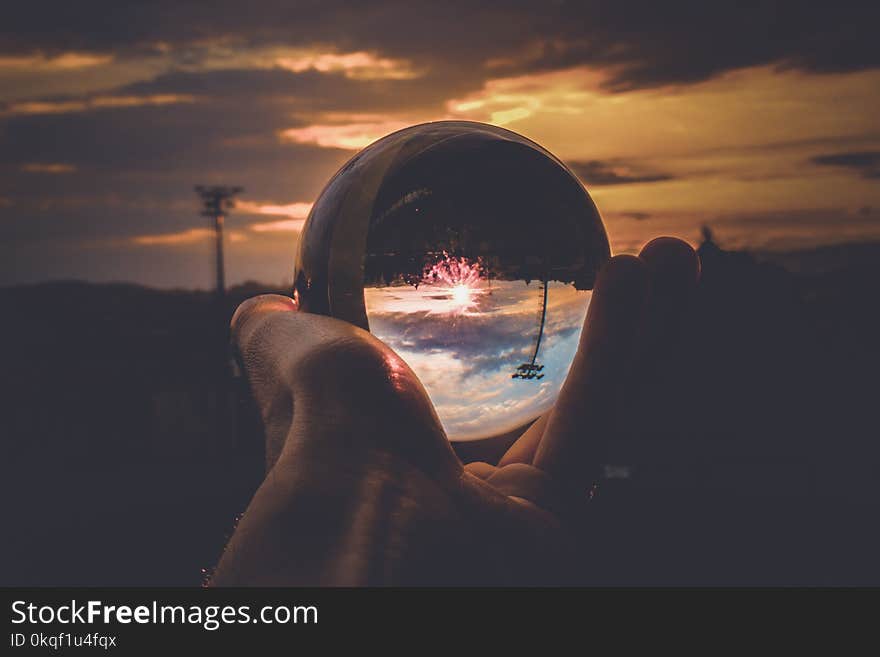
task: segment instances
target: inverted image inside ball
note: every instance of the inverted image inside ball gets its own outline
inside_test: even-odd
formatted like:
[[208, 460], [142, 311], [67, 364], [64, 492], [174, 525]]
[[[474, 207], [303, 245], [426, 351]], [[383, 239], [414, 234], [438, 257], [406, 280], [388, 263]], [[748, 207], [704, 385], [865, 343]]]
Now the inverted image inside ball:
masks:
[[610, 255], [608, 240], [599, 214], [584, 187], [567, 167], [539, 145], [513, 132], [480, 123], [445, 121], [411, 127], [385, 137], [358, 153], [330, 180], [312, 210], [301, 235], [294, 273], [294, 292], [303, 310], [335, 316], [367, 329], [395, 350], [421, 379], [451, 441], [474, 440], [499, 435], [528, 423], [553, 406], [575, 353], [598, 270]]

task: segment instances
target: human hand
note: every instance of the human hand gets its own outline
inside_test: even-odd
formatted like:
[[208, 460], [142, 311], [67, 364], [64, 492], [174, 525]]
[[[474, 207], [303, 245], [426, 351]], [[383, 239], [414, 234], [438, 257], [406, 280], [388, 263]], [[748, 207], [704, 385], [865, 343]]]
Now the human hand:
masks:
[[400, 357], [372, 335], [338, 319], [298, 312], [292, 299], [275, 295], [260, 296], [241, 304], [233, 319], [232, 332], [264, 426], [268, 471], [222, 556], [211, 583], [219, 585], [518, 584], [574, 583], [585, 567], [581, 541], [589, 535], [589, 501], [636, 362], [666, 348], [670, 328], [681, 316], [699, 278], [699, 260], [690, 245], [668, 237], [649, 242], [638, 257], [618, 255], [605, 266], [597, 281], [579, 347], [556, 404], [514, 443], [497, 465], [482, 463], [462, 464], [453, 452], [421, 383]]

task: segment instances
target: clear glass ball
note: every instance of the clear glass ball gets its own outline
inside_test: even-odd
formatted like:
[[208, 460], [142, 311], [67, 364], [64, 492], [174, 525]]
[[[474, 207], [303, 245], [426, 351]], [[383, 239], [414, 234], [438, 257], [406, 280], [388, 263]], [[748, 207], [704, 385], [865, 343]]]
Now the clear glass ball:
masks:
[[302, 230], [294, 273], [294, 295], [303, 310], [337, 317], [371, 331], [406, 361], [427, 389], [450, 440], [463, 441], [497, 436], [525, 425], [549, 409], [555, 401], [575, 353], [598, 269], [610, 256], [608, 240], [598, 211], [581, 183], [563, 163], [534, 142], [508, 130], [472, 122], [444, 121], [410, 127], [382, 138], [357, 154], [333, 176], [316, 202]]

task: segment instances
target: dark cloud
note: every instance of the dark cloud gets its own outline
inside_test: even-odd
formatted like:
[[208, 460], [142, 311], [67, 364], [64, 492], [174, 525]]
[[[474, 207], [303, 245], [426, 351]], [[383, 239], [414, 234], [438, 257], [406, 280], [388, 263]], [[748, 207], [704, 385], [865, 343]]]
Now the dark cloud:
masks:
[[[115, 191], [136, 196], [139, 189], [150, 195], [161, 190], [149, 187], [164, 181], [187, 187], [191, 176], [221, 177], [228, 174], [243, 177], [254, 192], [284, 200], [314, 197], [327, 177], [350, 156], [349, 152], [303, 144], [279, 143], [278, 131], [304, 125], [295, 115], [270, 103], [244, 102], [238, 97], [216, 99], [202, 98], [189, 102], [153, 107], [112, 108], [83, 112], [8, 117], [0, 140], [0, 167], [4, 174], [0, 180], [0, 196], [22, 195], [31, 190], [50, 197], [72, 193], [84, 194]], [[63, 176], [37, 176], [19, 171], [20, 164], [28, 162], [65, 163], [76, 167], [77, 172]]]
[[536, 66], [550, 68], [587, 62], [613, 71], [605, 86], [617, 90], [701, 81], [728, 70], [757, 65], [770, 64], [822, 72], [856, 70], [880, 66], [880, 51], [874, 29], [880, 14], [877, 3], [847, 0], [837, 3], [806, 3], [795, 0], [776, 0], [748, 3], [735, 0], [708, 2], [693, 0], [658, 2], [645, 0], [636, 2], [562, 3], [561, 36], [534, 61]]
[[880, 178], [880, 151], [857, 151], [855, 152], [845, 152], [815, 156], [810, 161], [814, 164], [825, 166], [832, 166], [848, 168], [857, 172], [864, 178], [873, 179]]
[[672, 176], [667, 174], [640, 170], [620, 161], [610, 161], [590, 160], [588, 161], [570, 161], [566, 163], [584, 183], [594, 185], [611, 185], [643, 183], [671, 180]]
[[242, 68], [204, 71], [174, 71], [121, 88], [117, 94], [151, 95], [164, 94], [191, 95], [240, 103], [247, 99], [248, 103], [275, 103], [272, 111], [289, 111], [302, 110], [310, 112], [329, 110], [337, 112], [392, 112], [404, 109], [409, 111], [440, 107], [446, 99], [470, 91], [477, 82], [469, 75], [454, 76], [446, 70], [429, 71], [413, 79], [352, 79], [340, 73], [327, 73], [310, 70], [295, 72], [280, 68], [262, 69]]
[[445, 62], [455, 67], [478, 67], [488, 60], [507, 61], [507, 69], [523, 71], [586, 64], [612, 69], [607, 86], [618, 89], [702, 80], [726, 70], [770, 63], [816, 71], [857, 70], [880, 65], [880, 49], [876, 35], [880, 6], [875, 2], [844, 0], [831, 4], [781, 0], [759, 2], [683, 0], [659, 3], [652, 0], [608, 1], [518, 1], [489, 6], [475, 0], [452, 0], [443, 3], [413, 0], [382, 0], [363, 4], [341, 0], [286, 2], [279, 0], [245, 3], [224, 0], [210, 5], [195, 1], [161, 0], [146, 3], [127, 0], [76, 2], [22, 2], [4, 14], [4, 25], [0, 33], [0, 52], [87, 50], [143, 54], [168, 45], [179, 50], [194, 49], [208, 41], [245, 44], [330, 44], [343, 49], [368, 49], [427, 62]]

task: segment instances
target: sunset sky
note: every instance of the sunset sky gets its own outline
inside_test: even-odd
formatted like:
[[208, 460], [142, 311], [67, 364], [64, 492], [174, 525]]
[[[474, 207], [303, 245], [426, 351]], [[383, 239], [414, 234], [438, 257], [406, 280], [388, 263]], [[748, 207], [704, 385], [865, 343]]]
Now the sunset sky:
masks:
[[4, 10], [0, 36], [0, 284], [71, 278], [101, 281], [122, 280], [166, 287], [208, 287], [211, 283], [211, 234], [192, 189], [195, 184], [236, 184], [246, 189], [228, 223], [228, 278], [232, 283], [254, 278], [274, 285], [289, 280], [298, 230], [327, 178], [357, 150], [387, 133], [414, 123], [447, 118], [486, 121], [526, 135], [561, 157], [584, 181], [606, 222], [614, 251], [631, 251], [656, 234], [673, 234], [696, 241], [701, 223], [713, 226], [722, 245], [782, 250], [830, 243], [880, 239], [880, 11], [876, 2], [612, 2], [340, 1], [196, 2], [21, 2]]
[[[406, 361], [427, 390], [448, 436], [453, 440], [468, 440], [501, 434], [520, 427], [546, 411], [554, 402], [574, 356], [592, 293], [555, 281], [548, 285], [543, 328], [540, 321], [542, 313], [542, 287], [536, 281], [494, 281], [490, 287], [486, 279], [472, 285], [467, 299], [460, 299], [447, 285], [424, 283], [417, 288], [407, 285], [365, 288], [365, 299], [371, 331]], [[542, 366], [538, 378], [526, 380], [511, 377], [519, 365], [529, 362], [534, 353], [536, 365]], [[540, 332], [539, 352], [535, 353], [535, 342]]]

